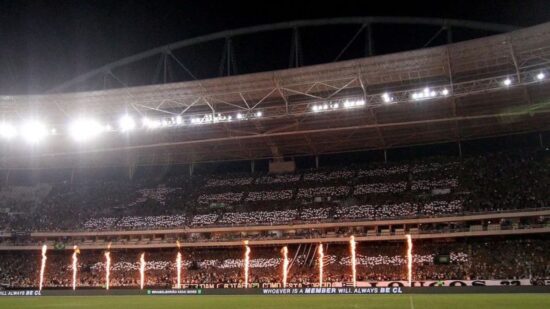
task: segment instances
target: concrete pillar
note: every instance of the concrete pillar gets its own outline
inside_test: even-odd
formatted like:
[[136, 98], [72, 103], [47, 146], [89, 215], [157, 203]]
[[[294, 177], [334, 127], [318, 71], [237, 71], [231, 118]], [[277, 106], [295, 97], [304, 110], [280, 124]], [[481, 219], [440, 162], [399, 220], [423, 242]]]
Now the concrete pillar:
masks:
[[136, 166], [135, 164], [131, 164], [130, 166], [129, 164], [128, 171], [128, 176], [130, 180], [132, 180], [134, 176], [136, 170]]
[[462, 150], [461, 143], [459, 140], [458, 145], [458, 153], [460, 158], [462, 158]]
[[453, 38], [452, 27], [448, 25], [446, 29], [447, 39], [447, 44], [449, 44], [453, 43]]
[[317, 154], [315, 157], [315, 166], [317, 170], [319, 167], [319, 157]]
[[255, 171], [255, 161], [253, 160], [252, 159], [250, 163], [251, 169], [251, 173], [254, 173]]
[[384, 154], [384, 163], [387, 164], [387, 159], [388, 161], [387, 156], [387, 151], [385, 148], [383, 152]]
[[369, 24], [366, 26], [365, 33], [365, 52], [366, 56], [373, 56], [374, 52], [374, 45], [372, 33], [372, 28], [371, 24]]

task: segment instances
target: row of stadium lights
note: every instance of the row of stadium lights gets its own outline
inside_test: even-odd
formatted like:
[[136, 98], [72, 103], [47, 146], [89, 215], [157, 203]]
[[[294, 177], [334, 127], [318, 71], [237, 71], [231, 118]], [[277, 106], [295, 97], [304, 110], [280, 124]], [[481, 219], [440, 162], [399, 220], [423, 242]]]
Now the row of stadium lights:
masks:
[[[76, 119], [69, 124], [67, 133], [77, 142], [83, 142], [91, 140], [106, 132], [113, 132], [117, 131], [127, 133], [138, 128], [136, 121], [131, 115], [123, 115], [118, 122], [118, 130], [114, 127], [110, 125], [103, 125], [99, 121], [89, 118]], [[159, 119], [154, 119], [146, 117], [142, 118], [142, 128], [151, 130], [168, 127], [175, 127], [187, 125], [197, 125], [244, 120], [256, 118], [260, 118], [264, 115], [260, 110], [252, 114], [245, 114], [237, 113], [236, 115], [206, 114], [201, 117], [192, 117], [186, 123], [181, 116]], [[18, 136], [25, 140], [28, 144], [37, 144], [49, 135], [57, 135], [57, 129], [48, 129], [45, 124], [37, 120], [28, 120], [18, 127], [6, 122], [0, 123], [0, 137], [6, 140], [10, 140]], [[360, 108], [366, 105], [365, 99], [357, 100], [346, 100], [342, 102], [336, 102], [311, 105], [312, 112], [322, 112], [334, 110]], [[438, 97], [445, 97], [450, 94], [449, 90], [445, 88], [438, 91], [431, 89], [428, 87], [421, 91], [411, 93], [411, 100], [416, 101], [431, 99]], [[381, 95], [382, 101], [387, 104], [394, 102], [394, 98], [387, 92]], [[503, 86], [508, 87], [513, 84], [513, 79], [507, 78], [501, 81]], [[544, 80], [546, 76], [544, 72], [540, 72], [534, 77], [539, 81]]]
[[311, 107], [314, 112], [321, 112], [331, 110], [336, 110], [342, 108], [347, 109], [361, 107], [365, 105], [366, 104], [365, 100], [359, 99], [361, 100], [346, 100], [340, 103], [337, 102], [333, 103], [329, 103], [314, 105]]
[[[314, 112], [321, 112], [334, 110], [356, 108], [365, 106], [366, 104], [365, 100], [362, 99], [358, 100], [346, 100], [340, 103], [332, 103], [316, 104], [311, 106], [311, 110]], [[431, 88], [426, 88], [422, 91], [412, 93], [411, 99], [415, 101], [434, 98], [438, 96], [445, 96], [449, 95], [449, 91], [446, 88], [438, 92], [430, 89]], [[394, 102], [394, 98], [392, 97], [390, 93], [384, 92], [381, 96], [382, 101], [387, 104]]]
[[[100, 135], [107, 132], [117, 132], [127, 133], [139, 129], [137, 121], [130, 115], [126, 114], [119, 118], [117, 126], [106, 125], [92, 118], [79, 118], [71, 121], [67, 127], [67, 132], [69, 136], [77, 142], [84, 142], [92, 140], [96, 138]], [[256, 118], [260, 118], [264, 115], [260, 110], [252, 114], [246, 114], [238, 113], [234, 116], [218, 114], [206, 114], [201, 117], [192, 117], [186, 123], [182, 116], [158, 119], [143, 117], [141, 121], [141, 129], [152, 130], [161, 128], [199, 125], [222, 122], [230, 122], [234, 120], [246, 120]], [[5, 140], [11, 140], [17, 137], [21, 138], [29, 144], [34, 145], [38, 144], [48, 136], [58, 134], [55, 128], [49, 129], [45, 123], [35, 119], [30, 119], [17, 126], [7, 122], [0, 122], [0, 137]]]
[[[337, 110], [342, 108], [346, 109], [360, 107], [365, 106], [366, 102], [363, 100], [351, 101], [347, 100], [342, 103], [344, 104], [334, 103], [316, 104], [311, 106], [311, 110], [314, 112], [320, 112], [333, 110]], [[450, 93], [447, 88], [443, 88], [442, 90], [438, 91], [426, 87], [421, 91], [413, 92], [410, 97], [413, 101], [418, 101], [448, 96]], [[390, 93], [386, 92], [381, 95], [381, 98], [384, 103], [389, 104], [394, 102], [394, 97], [392, 97]], [[508, 87], [513, 84], [513, 80], [511, 78], [507, 78], [501, 81], [502, 86]], [[544, 80], [546, 76], [544, 72], [539, 72], [535, 77], [538, 82]]]

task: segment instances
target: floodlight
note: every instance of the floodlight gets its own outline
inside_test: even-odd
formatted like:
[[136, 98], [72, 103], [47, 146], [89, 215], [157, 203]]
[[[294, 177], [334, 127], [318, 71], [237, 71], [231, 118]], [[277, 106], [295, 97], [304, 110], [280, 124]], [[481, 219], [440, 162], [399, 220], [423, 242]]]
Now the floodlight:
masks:
[[91, 119], [85, 118], [77, 119], [71, 122], [69, 126], [69, 133], [72, 137], [72, 138], [78, 142], [82, 142], [90, 140], [96, 137], [104, 131], [105, 127], [101, 125], [98, 121]]
[[135, 123], [134, 119], [130, 116], [128, 115], [123, 115], [119, 120], [119, 127], [122, 132], [128, 132], [134, 129], [136, 124]]
[[383, 101], [386, 103], [388, 103], [392, 101], [392, 99], [388, 93], [384, 93], [382, 96]]
[[25, 121], [21, 127], [21, 135], [25, 141], [30, 144], [37, 144], [41, 141], [48, 135], [48, 131], [46, 127], [42, 122], [35, 120], [29, 120]]
[[15, 127], [12, 125], [8, 123], [0, 123], [0, 136], [5, 139], [8, 140], [9, 140], [16, 136], [17, 135], [17, 131]]

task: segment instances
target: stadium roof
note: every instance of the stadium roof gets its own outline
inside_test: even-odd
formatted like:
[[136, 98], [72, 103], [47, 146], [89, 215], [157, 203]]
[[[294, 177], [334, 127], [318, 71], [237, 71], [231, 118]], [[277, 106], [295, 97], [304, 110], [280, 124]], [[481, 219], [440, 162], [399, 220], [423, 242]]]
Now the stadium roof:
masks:
[[[141, 117], [182, 117], [184, 125], [152, 131], [137, 131], [130, 134], [114, 134], [89, 145], [73, 145], [61, 135], [30, 152], [27, 146], [5, 145], [0, 162], [2, 167], [7, 168], [182, 163], [268, 158], [333, 153], [455, 141], [527, 132], [542, 132], [550, 129], [550, 22], [537, 26], [489, 37], [437, 47], [393, 54], [291, 69], [187, 82], [87, 92], [26, 96], [5, 96], [0, 98], [0, 110], [5, 119], [21, 119], [28, 115], [38, 116], [62, 127], [71, 118], [84, 114], [111, 121], [126, 113]], [[206, 115], [233, 115], [233, 120], [191, 125], [191, 119]], [[244, 119], [236, 119], [239, 113]]]

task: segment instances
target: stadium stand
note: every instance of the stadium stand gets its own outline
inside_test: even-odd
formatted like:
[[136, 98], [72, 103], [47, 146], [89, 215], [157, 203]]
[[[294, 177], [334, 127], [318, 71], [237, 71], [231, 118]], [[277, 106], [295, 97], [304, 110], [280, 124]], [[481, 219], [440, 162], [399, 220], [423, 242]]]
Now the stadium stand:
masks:
[[[417, 242], [413, 258], [415, 280], [429, 280], [446, 279], [450, 280], [501, 279], [526, 279], [549, 278], [548, 261], [550, 242], [542, 236], [525, 238], [491, 239], [462, 239], [434, 242]], [[183, 284], [203, 284], [242, 283], [243, 255], [242, 248], [183, 249]], [[358, 280], [388, 281], [395, 280], [406, 280], [406, 259], [404, 255], [405, 248], [403, 243], [359, 243], [357, 251]], [[38, 252], [1, 252], [0, 257], [0, 285], [24, 288], [37, 286]], [[175, 283], [175, 258], [176, 250], [144, 250], [146, 259], [147, 286], [170, 287]], [[250, 264], [251, 282], [260, 283], [280, 283], [281, 256], [279, 247], [253, 248]], [[112, 287], [135, 287], [139, 285], [139, 256], [142, 251], [112, 251]], [[316, 269], [317, 258], [314, 250], [306, 246], [292, 246], [290, 250], [290, 263], [289, 282], [311, 284], [318, 280]], [[326, 282], [350, 282], [350, 261], [348, 245], [327, 245], [324, 262]], [[87, 251], [80, 256], [79, 269], [79, 285], [83, 287], [99, 287], [103, 285], [105, 263], [101, 251]], [[46, 285], [51, 288], [71, 286], [70, 254], [64, 251], [52, 252], [48, 258], [48, 273]], [[433, 260], [437, 254], [449, 255], [449, 264], [439, 265]]]
[[[467, 158], [460, 162], [451, 159], [441, 163], [429, 163], [430, 157], [423, 162], [398, 164], [385, 168], [360, 167], [353, 169], [337, 167], [325, 168], [323, 172], [308, 172], [275, 176], [258, 174], [242, 178], [243, 174], [219, 176], [201, 175], [182, 180], [182, 176], [165, 179], [162, 183], [147, 187], [152, 182], [147, 180], [110, 182], [92, 181], [77, 185], [40, 183], [23, 190], [42, 190], [40, 194], [33, 193], [36, 198], [32, 206], [25, 200], [17, 201], [9, 196], [19, 194], [9, 187], [1, 191], [6, 198], [2, 203], [9, 211], [3, 215], [0, 228], [5, 231], [56, 230], [105, 230], [182, 228], [192, 226], [281, 224], [296, 221], [327, 221], [339, 219], [374, 220], [397, 218], [432, 217], [458, 214], [548, 207], [549, 197], [544, 193], [549, 180], [547, 152], [516, 151], [488, 154]], [[276, 186], [281, 190], [267, 190]], [[215, 187], [216, 191], [209, 193], [209, 189]]]

